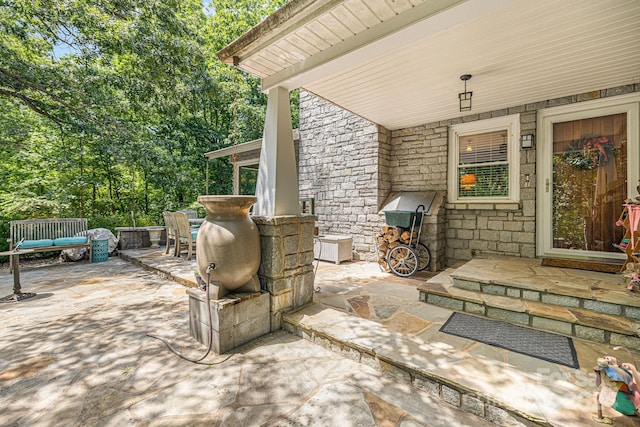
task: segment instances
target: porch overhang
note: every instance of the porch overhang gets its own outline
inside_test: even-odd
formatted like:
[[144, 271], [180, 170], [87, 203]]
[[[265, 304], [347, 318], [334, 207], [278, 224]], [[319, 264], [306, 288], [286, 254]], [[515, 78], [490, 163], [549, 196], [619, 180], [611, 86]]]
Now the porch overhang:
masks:
[[[208, 160], [220, 158], [233, 156], [235, 154], [247, 153], [248, 152], [260, 149], [262, 144], [262, 138], [235, 145], [230, 146], [220, 149], [211, 151], [204, 153], [204, 157], [208, 159]], [[293, 134], [292, 133], [294, 142], [299, 140], [299, 133], [298, 129], [294, 129]]]
[[473, 108], [470, 114], [477, 114], [530, 103], [602, 89], [638, 83], [640, 77], [640, 2], [613, 0], [458, 0], [293, 0], [218, 53], [220, 59], [262, 79], [264, 91], [280, 86], [290, 90], [300, 87], [391, 130], [405, 128], [461, 116], [457, 94], [463, 91], [462, 74], [472, 74], [467, 89], [473, 91]]

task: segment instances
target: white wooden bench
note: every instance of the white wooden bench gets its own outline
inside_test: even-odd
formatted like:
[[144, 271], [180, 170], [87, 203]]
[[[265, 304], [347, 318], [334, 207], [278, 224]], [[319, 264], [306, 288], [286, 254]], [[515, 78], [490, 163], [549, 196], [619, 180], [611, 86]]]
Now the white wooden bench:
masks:
[[9, 247], [9, 251], [24, 249], [29, 249], [29, 253], [36, 252], [42, 252], [87, 247], [89, 252], [89, 259], [91, 259], [91, 247], [92, 249], [91, 237], [88, 233], [88, 223], [86, 218], [51, 218], [47, 219], [35, 219], [10, 221], [10, 235], [8, 239]]

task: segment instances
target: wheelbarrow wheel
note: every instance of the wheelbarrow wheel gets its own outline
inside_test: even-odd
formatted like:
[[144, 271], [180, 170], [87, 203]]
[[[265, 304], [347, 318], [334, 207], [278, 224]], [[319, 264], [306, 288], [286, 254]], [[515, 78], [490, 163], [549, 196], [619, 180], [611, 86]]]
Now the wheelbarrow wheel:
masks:
[[401, 277], [411, 277], [418, 269], [418, 255], [410, 246], [401, 244], [389, 250], [387, 257], [387, 262], [392, 272]]
[[414, 250], [417, 254], [418, 258], [418, 271], [423, 271], [429, 266], [431, 258], [430, 252], [426, 245], [420, 242], [418, 242]]

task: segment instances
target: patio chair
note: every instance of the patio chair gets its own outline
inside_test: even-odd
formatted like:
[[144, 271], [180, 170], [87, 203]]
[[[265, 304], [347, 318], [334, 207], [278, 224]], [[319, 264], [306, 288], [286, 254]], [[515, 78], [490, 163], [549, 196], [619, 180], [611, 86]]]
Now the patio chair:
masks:
[[182, 210], [178, 212], [182, 212], [186, 214], [189, 220], [190, 219], [195, 219], [198, 217], [197, 212], [196, 210]]
[[176, 256], [180, 256], [183, 250], [183, 245], [186, 245], [188, 259], [191, 259], [193, 254], [193, 250], [195, 246], [197, 234], [198, 232], [191, 229], [190, 226], [187, 215], [183, 212], [174, 212], [173, 216], [175, 220], [177, 229], [176, 244]]
[[176, 237], [177, 233], [177, 226], [172, 212], [166, 211], [162, 213], [164, 219], [166, 230], [166, 247], [165, 254], [169, 254], [170, 247], [171, 245], [171, 241], [173, 241], [174, 247], [174, 256], [176, 256], [177, 245], [177, 241]]

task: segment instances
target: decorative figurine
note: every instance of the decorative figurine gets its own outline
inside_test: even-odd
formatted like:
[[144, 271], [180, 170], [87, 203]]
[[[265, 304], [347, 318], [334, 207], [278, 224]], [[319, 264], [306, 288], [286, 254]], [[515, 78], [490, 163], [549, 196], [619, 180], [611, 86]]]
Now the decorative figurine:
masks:
[[[598, 411], [597, 416], [592, 417], [595, 422], [606, 424], [613, 424], [612, 418], [604, 417], [602, 411], [602, 405], [608, 406], [622, 414], [630, 416], [637, 415], [640, 408], [640, 393], [639, 386], [640, 376], [633, 363], [624, 363], [619, 365], [617, 359], [612, 356], [605, 356], [597, 359], [597, 366], [593, 369], [596, 373], [596, 386], [600, 387], [600, 391], [597, 396]], [[618, 349], [623, 347], [615, 347]]]
[[625, 270], [622, 273], [623, 277], [629, 280], [627, 287], [627, 289], [631, 291], [640, 292], [640, 263], [630, 262], [625, 266]]
[[627, 287], [628, 290], [633, 291], [640, 292], [640, 276], [638, 273], [634, 272], [633, 274], [632, 272], [632, 277], [630, 282]]

